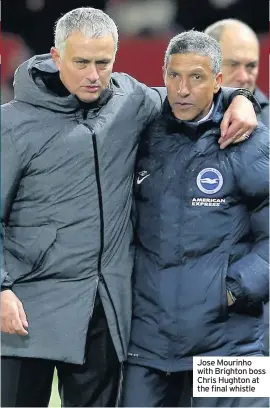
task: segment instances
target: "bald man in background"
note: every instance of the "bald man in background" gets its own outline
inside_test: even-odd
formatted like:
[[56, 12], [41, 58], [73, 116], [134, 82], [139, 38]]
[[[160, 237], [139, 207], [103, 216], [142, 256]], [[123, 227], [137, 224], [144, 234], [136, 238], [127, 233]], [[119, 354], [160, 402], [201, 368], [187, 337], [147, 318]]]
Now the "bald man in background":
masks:
[[247, 88], [252, 92], [261, 105], [261, 114], [260, 119], [269, 129], [269, 101], [260, 89], [256, 85], [259, 69], [259, 56], [260, 50], [258, 38], [255, 32], [247, 24], [235, 19], [220, 20], [206, 28], [205, 32], [217, 40], [221, 47], [223, 58], [222, 70], [223, 74], [223, 86]]
[[[256, 85], [259, 69], [259, 53], [260, 51], [258, 38], [255, 32], [247, 25], [239, 20], [231, 19], [220, 20], [206, 28], [205, 32], [217, 40], [221, 47], [223, 59], [222, 67], [223, 77], [222, 85], [225, 86], [247, 88], [252, 92], [261, 105], [261, 114], [260, 119], [269, 129], [269, 101], [260, 89]], [[265, 347], [265, 354], [269, 356], [269, 302], [265, 306], [265, 337], [264, 341]]]

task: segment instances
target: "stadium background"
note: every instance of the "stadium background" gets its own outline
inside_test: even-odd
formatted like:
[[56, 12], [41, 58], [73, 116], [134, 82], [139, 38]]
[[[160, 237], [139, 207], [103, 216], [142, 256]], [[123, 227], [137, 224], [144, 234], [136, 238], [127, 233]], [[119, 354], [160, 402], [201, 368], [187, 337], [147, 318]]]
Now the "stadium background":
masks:
[[[120, 45], [114, 70], [129, 73], [148, 85], [157, 86], [162, 85], [161, 69], [165, 50], [170, 37], [181, 31], [194, 28], [202, 31], [208, 25], [222, 18], [237, 18], [249, 24], [259, 35], [261, 50], [258, 86], [269, 96], [269, 44], [268, 40], [269, 14], [269, 0], [104, 0], [2, 0], [2, 37], [1, 52], [2, 56], [1, 79], [1, 98], [3, 104], [13, 98], [12, 84], [14, 71], [19, 64], [34, 54], [48, 52], [53, 42], [53, 26], [56, 19], [62, 14], [74, 8], [84, 6], [91, 6], [103, 9], [114, 18], [119, 28], [120, 36]], [[55, 375], [51, 402], [51, 406], [58, 407], [60, 406], [57, 390], [57, 379]]]

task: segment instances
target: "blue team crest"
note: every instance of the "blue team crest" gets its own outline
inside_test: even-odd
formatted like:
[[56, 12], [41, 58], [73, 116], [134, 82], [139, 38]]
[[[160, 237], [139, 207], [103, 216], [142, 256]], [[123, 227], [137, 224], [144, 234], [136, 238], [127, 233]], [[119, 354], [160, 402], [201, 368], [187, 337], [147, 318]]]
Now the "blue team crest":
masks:
[[223, 179], [222, 175], [217, 169], [211, 168], [208, 168], [201, 170], [197, 177], [197, 185], [200, 190], [206, 194], [214, 194], [219, 191], [222, 188], [223, 184]]

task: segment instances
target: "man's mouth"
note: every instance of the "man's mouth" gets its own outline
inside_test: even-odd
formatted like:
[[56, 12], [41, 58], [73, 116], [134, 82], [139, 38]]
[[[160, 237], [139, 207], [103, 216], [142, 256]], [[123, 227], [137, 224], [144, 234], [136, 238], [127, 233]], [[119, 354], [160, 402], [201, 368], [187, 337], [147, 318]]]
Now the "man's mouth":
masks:
[[93, 93], [97, 92], [98, 91], [100, 87], [97, 85], [93, 85], [89, 86], [85, 86], [84, 88], [87, 89], [88, 92]]
[[176, 106], [182, 110], [185, 110], [190, 108], [194, 105], [193, 104], [185, 102], [181, 103], [183, 102], [178, 102], [174, 105], [178, 105]]

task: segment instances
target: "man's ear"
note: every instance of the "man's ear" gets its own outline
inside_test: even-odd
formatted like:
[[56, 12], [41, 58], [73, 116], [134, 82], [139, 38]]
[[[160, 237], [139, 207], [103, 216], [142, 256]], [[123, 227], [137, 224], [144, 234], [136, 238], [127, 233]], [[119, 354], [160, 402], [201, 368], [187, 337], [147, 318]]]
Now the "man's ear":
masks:
[[50, 53], [54, 62], [56, 65], [59, 70], [60, 64], [60, 60], [61, 58], [59, 52], [56, 47], [51, 47]]
[[216, 76], [214, 90], [214, 94], [215, 94], [220, 90], [222, 82], [223, 76], [222, 72], [219, 72]]
[[164, 65], [162, 68], [162, 71], [164, 83], [166, 86], [166, 68]]

